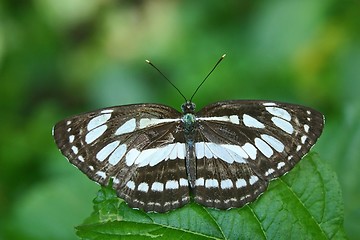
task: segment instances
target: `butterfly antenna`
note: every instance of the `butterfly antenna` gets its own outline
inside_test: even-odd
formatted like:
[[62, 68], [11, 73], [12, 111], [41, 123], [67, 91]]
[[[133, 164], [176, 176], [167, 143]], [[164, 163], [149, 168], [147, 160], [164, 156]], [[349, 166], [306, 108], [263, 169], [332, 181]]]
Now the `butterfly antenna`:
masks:
[[157, 67], [148, 60], [145, 60], [146, 62], [154, 68], [168, 81], [179, 93], [185, 100], [186, 101], [187, 101], [186, 97], [182, 94], [180, 90], [167, 78]]
[[223, 54], [217, 62], [212, 69], [207, 75], [204, 79], [199, 85], [193, 94], [190, 99], [191, 102], [193, 98], [197, 92], [203, 84], [215, 69], [224, 58], [225, 58], [226, 54]]

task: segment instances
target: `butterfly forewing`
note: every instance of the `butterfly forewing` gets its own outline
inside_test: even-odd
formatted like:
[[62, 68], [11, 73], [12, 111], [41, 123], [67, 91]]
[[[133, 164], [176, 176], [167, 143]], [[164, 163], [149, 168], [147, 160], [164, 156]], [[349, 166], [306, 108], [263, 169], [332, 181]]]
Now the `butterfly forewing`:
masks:
[[114, 188], [120, 197], [124, 198], [132, 207], [152, 211], [164, 212], [181, 206], [189, 202], [189, 190], [186, 179], [185, 162], [185, 152], [184, 137], [181, 130], [181, 113], [167, 106], [155, 104], [139, 104], [107, 108], [75, 116], [64, 120], [55, 125], [53, 134], [57, 145], [62, 153], [67, 157], [69, 161], [83, 172], [91, 179], [102, 185], [107, 185], [112, 178]]
[[223, 209], [231, 207], [239, 207], [253, 200], [266, 189], [269, 180], [280, 176], [292, 169], [297, 162], [306, 154], [315, 143], [322, 131], [324, 122], [323, 115], [313, 109], [297, 105], [276, 102], [258, 101], [225, 101], [206, 106], [197, 113], [198, 125], [196, 154], [197, 158], [197, 181], [195, 193], [195, 201], [207, 206]]

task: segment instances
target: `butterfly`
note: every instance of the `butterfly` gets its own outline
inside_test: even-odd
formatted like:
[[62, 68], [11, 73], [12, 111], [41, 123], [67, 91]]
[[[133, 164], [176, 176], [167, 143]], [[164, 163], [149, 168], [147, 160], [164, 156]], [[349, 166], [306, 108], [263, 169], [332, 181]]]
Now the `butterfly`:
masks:
[[[94, 181], [102, 185], [108, 185], [110, 181], [118, 196], [126, 201], [130, 207], [146, 211], [163, 212], [179, 208], [192, 200], [204, 206], [221, 209], [240, 207], [254, 200], [266, 190], [270, 180], [281, 176], [289, 171], [297, 164], [316, 142], [322, 132], [324, 124], [324, 116], [319, 112], [309, 107], [273, 101], [249, 100], [241, 100], [221, 101], [208, 105], [195, 112], [195, 104], [184, 97], [186, 101], [181, 107], [181, 112], [167, 105], [146, 103], [109, 107], [78, 115], [62, 120], [54, 126], [53, 131], [55, 142], [61, 152], [70, 162]], [[198, 88], [195, 93], [223, 58], [224, 54]]]

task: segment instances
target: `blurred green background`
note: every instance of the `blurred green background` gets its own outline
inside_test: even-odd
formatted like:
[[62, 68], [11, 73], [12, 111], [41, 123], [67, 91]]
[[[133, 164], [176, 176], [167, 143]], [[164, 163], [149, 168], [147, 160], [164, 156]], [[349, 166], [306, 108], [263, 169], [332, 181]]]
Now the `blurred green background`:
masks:
[[295, 1], [278, 0], [272, 1], [192, 1], [158, 0], [149, 1], [73, 0], [10, 0], [0, 1], [0, 239], [76, 239], [73, 228], [89, 215], [92, 209], [92, 201], [99, 187], [79, 171], [70, 165], [58, 151], [51, 136], [51, 128], [57, 121], [70, 115], [107, 106], [146, 102], [165, 103], [178, 109], [184, 99], [157, 72], [143, 61], [149, 59], [164, 72], [185, 95], [190, 97], [199, 83], [223, 53], [228, 55], [193, 99], [199, 108], [214, 101], [232, 99], [269, 99], [296, 103], [314, 107], [326, 115], [325, 131], [314, 149], [336, 172], [343, 191], [345, 214], [345, 229], [351, 240], [360, 237], [360, 149], [360, 45], [360, 1], [311, 0]]

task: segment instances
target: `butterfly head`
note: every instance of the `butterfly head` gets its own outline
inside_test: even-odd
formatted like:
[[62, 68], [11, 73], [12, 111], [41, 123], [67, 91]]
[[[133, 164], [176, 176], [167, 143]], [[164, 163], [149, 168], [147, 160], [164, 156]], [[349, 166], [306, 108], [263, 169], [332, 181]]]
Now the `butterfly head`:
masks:
[[194, 103], [188, 100], [188, 102], [187, 100], [184, 104], [183, 103], [181, 107], [182, 111], [184, 114], [189, 113], [194, 113], [196, 106]]

